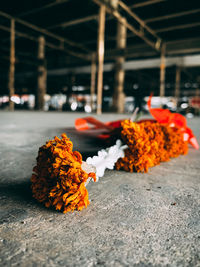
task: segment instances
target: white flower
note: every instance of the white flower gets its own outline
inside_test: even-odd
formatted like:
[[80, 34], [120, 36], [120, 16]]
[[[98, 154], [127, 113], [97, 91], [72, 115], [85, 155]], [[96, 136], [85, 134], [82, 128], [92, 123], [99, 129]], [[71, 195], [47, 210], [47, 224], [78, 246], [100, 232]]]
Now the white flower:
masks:
[[115, 164], [119, 158], [125, 157], [124, 156], [124, 151], [127, 147], [126, 145], [122, 146], [122, 144], [121, 140], [117, 140], [115, 145], [105, 149], [103, 149], [98, 152], [98, 156], [91, 157], [87, 158], [86, 163], [95, 167], [96, 167], [96, 173], [97, 177], [102, 177], [104, 174], [106, 168], [111, 169], [113, 169]]
[[[82, 161], [82, 165], [81, 166], [84, 171], [89, 174], [89, 173], [93, 172], [96, 173], [96, 168], [93, 166], [88, 164], [84, 161]], [[91, 179], [91, 177], [88, 177], [87, 181], [85, 182], [85, 186], [87, 186]]]

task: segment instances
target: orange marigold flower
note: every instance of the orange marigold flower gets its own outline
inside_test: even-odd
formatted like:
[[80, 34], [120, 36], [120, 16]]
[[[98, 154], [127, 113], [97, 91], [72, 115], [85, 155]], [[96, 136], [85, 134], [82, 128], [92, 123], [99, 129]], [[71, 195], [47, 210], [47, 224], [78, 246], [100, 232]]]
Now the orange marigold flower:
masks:
[[175, 157], [181, 154], [187, 154], [187, 142], [184, 142], [183, 138], [183, 134], [180, 129], [166, 125], [163, 125], [156, 122], [154, 123], [147, 121], [139, 123], [136, 123], [129, 120], [122, 121], [122, 130], [121, 134], [122, 138], [128, 147], [125, 151], [125, 157], [118, 160], [115, 166], [117, 170], [123, 169], [130, 172], [147, 172], [149, 167], [153, 167], [163, 161], [168, 161], [171, 157]]
[[44, 203], [46, 207], [54, 206], [58, 210], [65, 212], [76, 210], [81, 210], [89, 205], [88, 193], [85, 184], [89, 177], [93, 178], [95, 182], [96, 178], [95, 173], [86, 173], [81, 167], [82, 161], [82, 157], [80, 153], [76, 151], [72, 152], [73, 146], [71, 141], [67, 138], [66, 134], [62, 134], [62, 138], [55, 137], [54, 139], [49, 141], [39, 149], [37, 160], [37, 165], [33, 169], [33, 173], [31, 179], [32, 183], [32, 187], [33, 197], [40, 202]]
[[164, 134], [164, 141], [165, 143], [164, 148], [165, 148], [167, 152], [169, 157], [177, 157], [182, 154], [183, 155], [187, 154], [188, 150], [188, 142], [184, 141], [183, 135], [185, 134], [179, 129], [181, 128], [166, 126], [168, 125], [161, 125], [161, 128]]

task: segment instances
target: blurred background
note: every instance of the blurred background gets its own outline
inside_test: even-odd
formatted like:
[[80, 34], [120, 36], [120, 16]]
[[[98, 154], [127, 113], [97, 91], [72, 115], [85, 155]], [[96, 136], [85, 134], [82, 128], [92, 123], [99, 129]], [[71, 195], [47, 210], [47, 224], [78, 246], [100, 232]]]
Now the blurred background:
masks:
[[148, 96], [153, 92], [152, 106], [168, 108], [173, 112], [179, 112], [190, 117], [200, 115], [200, 1], [134, 0], [50, 0], [20, 1], [9, 0], [0, 2], [0, 110], [21, 110], [68, 111], [96, 112], [100, 114], [104, 112], [132, 113], [136, 106], [143, 112], [147, 112], [147, 104]]

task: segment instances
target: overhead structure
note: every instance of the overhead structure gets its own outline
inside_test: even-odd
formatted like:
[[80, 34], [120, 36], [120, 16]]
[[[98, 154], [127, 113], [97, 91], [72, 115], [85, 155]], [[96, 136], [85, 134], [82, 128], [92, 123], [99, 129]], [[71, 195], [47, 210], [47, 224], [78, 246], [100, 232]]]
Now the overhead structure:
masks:
[[[181, 67], [188, 68], [200, 68], [200, 54], [196, 54], [198, 55], [189, 55], [187, 56], [185, 55], [173, 57], [166, 57], [165, 60], [165, 67], [172, 67], [176, 65]], [[126, 61], [123, 65], [123, 69], [126, 71], [137, 70], [160, 69], [161, 61], [160, 56], [159, 58], [149, 59], [144, 59], [132, 60]], [[87, 66], [66, 68], [56, 69], [49, 70], [48, 73], [49, 76], [58, 76], [65, 75], [70, 73], [72, 72], [77, 74], [75, 75], [82, 74], [90, 74], [91, 72], [91, 67], [92, 66], [88, 65]], [[110, 72], [114, 69], [115, 63], [105, 63], [104, 66], [104, 72]], [[24, 75], [26, 74], [25, 72]], [[174, 79], [173, 82], [174, 84]]]
[[166, 20], [179, 17], [185, 16], [197, 13], [199, 13], [200, 11], [199, 7], [198, 9], [194, 9], [181, 12], [175, 13], [170, 14], [156, 17], [150, 18], [145, 20], [146, 23], [150, 23], [159, 21]]
[[167, 45], [163, 44], [161, 50], [160, 66], [160, 97], [164, 97], [165, 95], [165, 71], [166, 67], [165, 60], [166, 46]]
[[136, 3], [130, 6], [130, 8], [134, 8], [134, 9], [146, 6], [153, 5], [158, 3], [168, 1], [166, 0], [147, 0], [147, 1]]
[[14, 95], [15, 91], [14, 87], [15, 81], [15, 23], [14, 19], [11, 19], [11, 23], [10, 38], [10, 60], [9, 77], [8, 87], [9, 89], [9, 110], [12, 111], [14, 110], [14, 102], [12, 98]]
[[91, 69], [91, 77], [90, 92], [90, 100], [91, 110], [93, 111], [95, 108], [95, 96], [96, 80], [96, 53], [94, 53], [92, 54]]
[[[101, 113], [103, 97], [114, 96], [114, 105], [118, 112], [123, 112], [123, 92], [127, 95], [134, 95], [133, 86], [136, 82], [136, 87], [143, 95], [149, 95], [150, 90], [154, 90], [156, 95], [164, 96], [169, 94], [181, 96], [184, 90], [184, 86], [190, 84], [195, 91], [198, 86], [200, 42], [199, 34], [200, 26], [200, 3], [196, 1], [183, 1], [181, 5], [176, 5], [172, 2], [165, 0], [145, 0], [132, 2], [128, 0], [75, 0], [47, 0], [45, 4], [41, 1], [33, 4], [29, 1], [19, 9], [17, 1], [9, 0], [0, 5], [0, 29], [1, 37], [0, 44], [1, 74], [0, 78], [1, 94], [8, 94], [8, 86], [10, 98], [15, 94], [30, 93], [35, 93], [37, 79], [35, 74], [37, 68], [42, 66], [41, 61], [38, 67], [37, 50], [39, 36], [45, 37], [45, 59], [47, 63], [47, 93], [65, 93], [65, 89], [68, 85], [65, 74], [76, 73], [76, 84], [81, 85], [80, 93], [91, 94], [91, 104], [94, 108], [97, 93], [98, 113]], [[99, 9], [102, 5], [105, 7], [104, 34], [100, 36]], [[119, 29], [126, 29], [126, 37], [120, 38], [116, 31], [116, 24]], [[181, 90], [177, 89], [179, 77], [179, 67], [181, 67]], [[14, 20], [14, 42], [10, 40], [13, 35], [13, 28], [9, 26]], [[14, 103], [10, 100], [10, 108], [13, 109]], [[108, 84], [108, 87], [103, 88], [103, 84]], [[126, 40], [126, 45], [121, 44]], [[42, 76], [45, 81], [44, 71]], [[148, 77], [141, 79], [137, 77]], [[125, 74], [126, 79], [124, 84]]]
[[[115, 0], [107, 0], [109, 1], [103, 0], [92, 0], [96, 3], [101, 6], [102, 4], [106, 6], [106, 11], [112, 15], [128, 29], [134, 34], [140, 38], [150, 46], [154, 49], [158, 50], [159, 52], [161, 44], [162, 40], [161, 39], [150, 27], [146, 25], [144, 21], [141, 19], [123, 2], [119, 0], [113, 1]], [[137, 22], [139, 26], [139, 30], [129, 22], [127, 20], [125, 16], [121, 14], [119, 9], [118, 7], [119, 5], [124, 12], [125, 12], [133, 19]], [[146, 33], [148, 33], [148, 37], [147, 35]]]
[[60, 27], [64, 28], [76, 25], [78, 24], [87, 22], [93, 20], [98, 20], [98, 15], [94, 14], [96, 15], [87, 16], [89, 17], [84, 17], [69, 21], [62, 23], [61, 23], [48, 27], [48, 29], [52, 29]]
[[45, 106], [45, 97], [47, 85], [47, 73], [45, 61], [45, 40], [44, 36], [40, 36], [38, 42], [38, 72], [37, 85], [36, 104], [36, 109], [39, 110], [44, 110]]
[[[124, 87], [125, 71], [123, 65], [125, 61], [125, 57], [123, 56], [117, 56], [115, 62], [115, 68], [114, 66], [115, 72], [115, 76], [114, 91], [113, 102], [114, 110], [118, 112], [119, 113], [123, 113], [124, 111], [124, 99], [125, 101]], [[117, 45], [116, 45], [118, 49], [125, 49], [126, 45], [126, 37], [127, 29], [125, 25], [120, 22], [117, 22]]]
[[[0, 17], [3, 17], [8, 19], [11, 20], [13, 19], [15, 22], [25, 26], [26, 27], [40, 33], [58, 41], [61, 44], [58, 46], [54, 45], [52, 42], [48, 44], [48, 46], [54, 49], [60, 49], [66, 51], [67, 53], [72, 55], [72, 56], [81, 58], [85, 60], [90, 60], [90, 57], [82, 52], [73, 52], [71, 49], [67, 48], [65, 49], [63, 44], [67, 44], [70, 47], [75, 47], [87, 53], [91, 52], [90, 51], [82, 45], [72, 41], [66, 38], [62, 37], [43, 28], [37, 26], [18, 18], [11, 16], [8, 14], [4, 12], [0, 11]], [[23, 35], [23, 34], [19, 33], [18, 36], [28, 38], [34, 40], [35, 38], [28, 34]]]
[[180, 96], [180, 88], [181, 74], [181, 68], [180, 66], [176, 66], [176, 73], [175, 88], [175, 96], [176, 100], [178, 100]]
[[105, 5], [101, 5], [99, 9], [99, 19], [98, 38], [98, 46], [97, 50], [98, 58], [98, 65], [97, 84], [97, 114], [101, 114], [102, 112], [102, 102], [103, 84], [103, 74], [104, 56], [104, 41], [105, 27], [105, 23], [106, 9]]
[[[118, 23], [117, 46], [117, 48], [124, 49], [126, 42], [126, 29], [128, 29], [144, 41], [155, 50], [160, 51], [160, 48], [162, 40], [150, 27], [146, 25], [144, 21], [141, 19], [123, 2], [119, 0], [108, 0], [110, 1], [102, 0], [92, 0], [100, 6], [100, 11], [103, 5], [105, 10], [116, 18]], [[120, 113], [124, 111], [124, 95], [123, 91], [124, 77], [124, 70], [122, 66], [124, 62], [124, 55], [116, 58], [115, 75], [115, 89], [113, 101], [114, 107]], [[97, 114], [101, 114], [101, 106], [102, 100], [100, 100], [100, 94], [102, 97], [102, 88], [103, 84], [102, 82], [103, 76], [103, 72], [101, 75], [98, 70], [97, 99]], [[133, 19], [139, 24], [140, 30], [136, 29], [131, 23], [130, 24], [124, 16], [120, 14], [119, 7], [125, 12]], [[164, 77], [165, 73], [163, 70], [161, 73], [162, 77], [159, 79], [162, 79], [164, 83]], [[164, 93], [163, 88], [164, 84], [162, 86], [162, 93]], [[99, 23], [99, 33], [101, 26]], [[100, 66], [100, 72], [103, 71]], [[98, 40], [98, 48], [99, 46], [99, 38]], [[146, 33], [148, 33], [148, 38], [146, 34]], [[98, 54], [100, 53], [98, 49]], [[101, 61], [102, 64], [102, 58]]]
[[62, 5], [61, 4], [69, 2], [71, 0], [60, 0], [58, 1], [56, 0], [52, 2], [40, 7], [36, 8], [34, 8], [25, 12], [20, 13], [18, 16], [18, 17], [22, 17], [30, 15], [36, 13], [43, 11], [41, 10], [46, 10], [50, 8], [54, 7], [58, 5]]

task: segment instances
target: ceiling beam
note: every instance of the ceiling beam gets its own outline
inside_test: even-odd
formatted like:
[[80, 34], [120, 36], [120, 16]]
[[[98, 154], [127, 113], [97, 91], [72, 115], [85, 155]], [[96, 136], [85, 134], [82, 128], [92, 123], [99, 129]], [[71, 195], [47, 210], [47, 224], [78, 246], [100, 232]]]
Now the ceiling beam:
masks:
[[173, 40], [165, 42], [168, 44], [173, 44], [171, 45], [175, 44], [184, 43], [184, 44], [188, 42], [190, 43], [191, 42], [200, 42], [200, 37], [195, 37], [197, 38], [186, 38], [178, 40]]
[[[117, 37], [116, 36], [116, 35], [112, 36], [108, 36], [106, 37], [105, 35], [105, 41], [115, 41]], [[90, 40], [83, 42], [83, 44], [88, 45], [88, 44], [92, 44], [97, 42], [97, 39], [93, 39], [91, 40]], [[132, 37], [134, 37], [133, 33], [129, 33], [128, 35], [127, 33], [127, 38]]]
[[[101, 7], [102, 4], [106, 6], [106, 11], [111, 14], [121, 23], [128, 29], [144, 41], [150, 46], [156, 50], [160, 50], [161, 39], [159, 38], [156, 39], [156, 41], [153, 41], [146, 37], [144, 31], [140, 29], [139, 30], [134, 27], [131, 23], [127, 22], [126, 18], [120, 14], [118, 10], [116, 9], [114, 9], [107, 4], [106, 1], [102, 0], [92, 0]], [[133, 17], [130, 12], [130, 11], [128, 12], [129, 8], [123, 3], [120, 0], [121, 4], [120, 4], [122, 8], [123, 5], [124, 11], [126, 8], [126, 11], [138, 22], [142, 29], [144, 29], [144, 28], [149, 32], [145, 26], [145, 24], [144, 22], [140, 22], [143, 21], [138, 17], [136, 20], [135, 15]], [[154, 37], [155, 39], [155, 34]]]
[[191, 48], [179, 49], [170, 51], [169, 50], [167, 54], [170, 55], [184, 54], [199, 53], [200, 51], [200, 47], [196, 48]]
[[[105, 57], [106, 60], [112, 60], [118, 56], [126, 56], [124, 57], [128, 59], [132, 58], [147, 57], [153, 57], [157, 56], [157, 55], [156, 51], [151, 50], [147, 45], [144, 44], [139, 46], [138, 45], [136, 46], [129, 47], [125, 49], [119, 49], [107, 50]], [[198, 53], [200, 52], [200, 48], [198, 47], [190, 48], [184, 47], [180, 48], [178, 47], [174, 49], [168, 48], [167, 53], [167, 55], [174, 55], [183, 54], [194, 53]], [[22, 60], [18, 57], [18, 63], [25, 63], [25, 60]], [[18, 56], [28, 56], [25, 54], [23, 54], [19, 52], [17, 55]], [[4, 47], [0, 47], [0, 50], [5, 49], [3, 50], [9, 51], [9, 49], [7, 49]], [[60, 50], [59, 47], [51, 47], [54, 49]], [[28, 61], [31, 62], [31, 61], [32, 60]], [[49, 48], [48, 44], [47, 45]], [[35, 61], [34, 64], [35, 66]]]
[[[15, 64], [24, 64], [34, 66], [38, 66], [38, 62], [36, 61], [24, 59], [22, 60], [17, 57], [16, 56]], [[0, 58], [5, 60], [9, 62], [10, 61], [10, 57], [8, 56], [4, 56], [6, 55], [2, 56], [4, 55], [0, 55]]]
[[[17, 51], [17, 56], [20, 56], [28, 58], [32, 60], [36, 60], [35, 59], [34, 55], [31, 54], [23, 51], [24, 52], [20, 51]], [[0, 53], [3, 52], [4, 56], [6, 52], [7, 53], [9, 54], [10, 53], [10, 49], [9, 46], [0, 46]]]
[[59, 24], [53, 25], [47, 28], [48, 29], [53, 29], [58, 27], [62, 27], [64, 28], [72, 26], [83, 23], [93, 20], [97, 20], [98, 19], [98, 15], [97, 14], [95, 15], [88, 16], [86, 17], [80, 18], [65, 22]]
[[165, 2], [168, 0], [151, 0], [147, 1], [139, 3], [134, 4], [129, 7], [131, 8], [138, 8], [151, 5], [156, 4], [161, 2]]
[[137, 16], [139, 15], [137, 15], [126, 5], [121, 1], [118, 1], [118, 3], [121, 7], [123, 9], [133, 18], [140, 24], [140, 26], [144, 28], [145, 29], [157, 39], [160, 39], [158, 35], [148, 26], [146, 24], [142, 19]]
[[161, 33], [171, 31], [182, 29], [191, 28], [200, 26], [200, 22], [196, 22], [198, 23], [193, 23], [187, 24], [177, 25], [169, 27], [157, 29], [154, 31], [157, 33]]
[[[184, 56], [170, 57], [166, 57], [166, 67], [178, 66], [183, 67], [200, 67], [200, 54], [196, 55]], [[123, 65], [123, 69], [127, 70], [126, 71], [130, 70], [149, 69], [159, 69], [160, 67], [160, 58], [153, 58], [155, 59], [150, 59], [134, 60], [126, 61]], [[50, 76], [54, 76], [65, 75], [72, 72], [76, 74], [80, 74], [82, 73], [86, 74], [90, 74], [91, 70], [91, 66], [89, 65], [87, 66], [78, 67], [72, 68], [68, 68], [56, 69], [48, 70], [47, 73]], [[104, 71], [106, 72], [113, 71], [114, 69], [114, 64], [112, 63], [108, 63], [104, 64]]]
[[[59, 27], [68, 27], [93, 20], [97, 20], [98, 18], [98, 14], [94, 15], [93, 15], [77, 19], [76, 19], [69, 21], [54, 25], [48, 27], [47, 29], [51, 29]], [[135, 4], [130, 6], [130, 8], [136, 8], [150, 5], [155, 4], [157, 3], [167, 1], [165, 0], [152, 0], [144, 2]], [[60, 3], [60, 1], [53, 3], [46, 5], [46, 7], [47, 8], [55, 5], [56, 4]], [[30, 10], [32, 11], [25, 13], [26, 14], [33, 13], [34, 11], [34, 10]], [[41, 7], [43, 8], [38, 8], [38, 12], [41, 9], [45, 8], [45, 7]], [[17, 16], [20, 17], [21, 17], [21, 15]], [[108, 18], [111, 19], [112, 19], [112, 17]], [[36, 12], [37, 11], [36, 9], [35, 10]], [[65, 2], [64, 0], [63, 2]]]
[[200, 12], [200, 9], [195, 9], [191, 10], [182, 12], [175, 13], [162, 16], [150, 18], [145, 20], [146, 23], [149, 23], [158, 21], [170, 19], [179, 17], [193, 14], [198, 13]]
[[[182, 39], [178, 40], [166, 41], [166, 44], [174, 44], [179, 43], [190, 42], [194, 42], [198, 41], [196, 42], [200, 41], [200, 37], [195, 37], [197, 38], [190, 38]], [[112, 41], [116, 40], [116, 35], [114, 36], [109, 36], [105, 38], [105, 41]], [[85, 45], [96, 43], [96, 39], [94, 41], [94, 39], [89, 41], [83, 42], [83, 44], [87, 44]], [[128, 35], [127, 33], [127, 38], [134, 38], [132, 37], [136, 36], [131, 33], [129, 33]]]
[[[17, 31], [15, 31], [15, 35], [21, 37], [28, 39], [32, 41], [36, 41], [37, 39], [37, 41], [39, 40], [35, 37], [28, 35], [28, 34]], [[0, 30], [2, 30], [10, 33], [11, 31], [10, 27], [4, 26], [5, 25], [0, 25]]]
[[[187, 38], [189, 39], [175, 40], [166, 42], [167, 48], [167, 54], [169, 55], [180, 54], [191, 53], [195, 53], [199, 52], [200, 38]], [[147, 46], [149, 45], [143, 44], [139, 44], [141, 45], [136, 45], [128, 47], [124, 50], [114, 49], [106, 51], [106, 52], [105, 56], [106, 60], [113, 59], [115, 56], [119, 55], [123, 55], [127, 58], [135, 57], [154, 56], [157, 54]], [[62, 46], [59, 46], [46, 42], [46, 46], [50, 48], [51, 49], [58, 50], [76, 57], [84, 59], [80, 53], [80, 55], [67, 49]], [[27, 34], [16, 31], [16, 36], [22, 37], [35, 42], [38, 42], [38, 38], [36, 37], [31, 36]], [[5, 31], [10, 32], [10, 28], [2, 25], [0, 25], [0, 30], [4, 30]], [[115, 37], [112, 37], [113, 40], [115, 40]], [[110, 36], [109, 41], [111, 38]], [[132, 33], [131, 36], [133, 36]]]
[[[97, 20], [98, 18], [98, 14], [89, 16], [81, 18], [80, 18], [65, 22], [54, 25], [47, 27], [47, 29], [51, 29], [59, 27], [68, 27], [93, 20]], [[136, 4], [130, 6], [130, 8], [135, 8], [150, 5], [155, 4], [157, 3], [167, 1], [165, 0], [151, 0], [149, 1], [148, 1]], [[55, 5], [57, 3], [52, 3], [48, 5], [46, 6], [49, 7], [50, 7]], [[30, 13], [31, 13], [35, 10], [31, 10]], [[37, 9], [40, 10], [41, 8], [39, 8]], [[108, 18], [111, 19], [112, 19], [112, 17]], [[17, 16], [20, 17], [20, 16], [21, 15]], [[42, 6], [42, 10], [43, 8]]]
[[[62, 51], [66, 53], [75, 57], [80, 58], [84, 60], [90, 60], [90, 58], [83, 54], [72, 51], [68, 49], [61, 45], [59, 46], [53, 44], [49, 42], [46, 42], [45, 45], [50, 48], [53, 49]], [[36, 37], [34, 37], [25, 33], [19, 32], [20, 31], [15, 31], [15, 35], [21, 37], [38, 43], [38, 38]], [[0, 30], [2, 30], [6, 31], [10, 33], [11, 29], [8, 27], [1, 25], [0, 26]]]
[[10, 20], [13, 19], [18, 23], [23, 25], [33, 30], [41, 33], [47, 36], [66, 44], [72, 47], [75, 47], [83, 50], [88, 53], [92, 52], [86, 48], [82, 45], [76, 43], [72, 41], [51, 32], [45, 29], [32, 24], [26, 21], [22, 20], [18, 18], [13, 17], [10, 15], [4, 12], [0, 11], [0, 16], [4, 17]]
[[[113, 60], [115, 57], [119, 56], [123, 56], [128, 59], [129, 58], [136, 58], [153, 57], [157, 55], [156, 51], [151, 48], [146, 44], [139, 44], [141, 45], [136, 45], [130, 46], [124, 49], [116, 49], [118, 48], [107, 50], [105, 54], [105, 59], [108, 60]], [[175, 55], [186, 54], [199, 53], [200, 51], [200, 38], [195, 39], [197, 40], [193, 40], [194, 44], [193, 46], [189, 39], [185, 39], [176, 43], [166, 42], [166, 54], [169, 55]]]
[[34, 9], [29, 10], [25, 12], [21, 13], [17, 15], [16, 15], [19, 19], [19, 17], [23, 17], [29, 15], [40, 12], [41, 11], [55, 6], [61, 4], [71, 1], [69, 0], [56, 0], [55, 2], [51, 3], [48, 4]]

